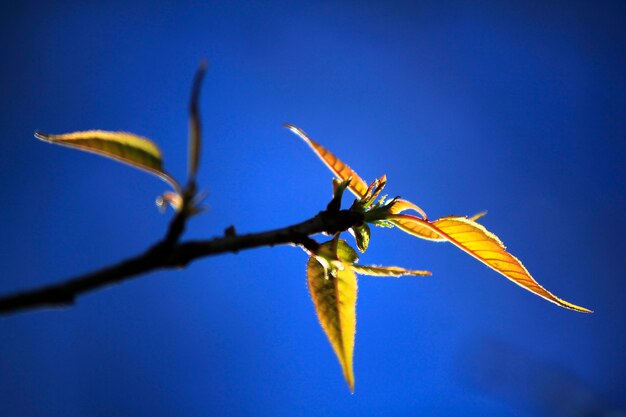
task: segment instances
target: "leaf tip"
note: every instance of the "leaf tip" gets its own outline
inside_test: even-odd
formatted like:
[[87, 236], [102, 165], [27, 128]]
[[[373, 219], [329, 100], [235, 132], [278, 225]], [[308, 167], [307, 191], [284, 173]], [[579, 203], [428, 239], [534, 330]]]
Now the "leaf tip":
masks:
[[283, 123], [282, 127], [286, 128], [294, 133], [298, 135], [300, 135], [301, 129], [290, 123]]
[[38, 130], [35, 130], [34, 133], [34, 137], [38, 139], [43, 141], [50, 142], [50, 140], [49, 135], [46, 134]]
[[488, 214], [488, 211], [485, 210], [478, 213], [469, 218], [470, 221], [475, 221], [483, 217]]
[[561, 301], [560, 305], [566, 308], [582, 313], [589, 314], [593, 313], [593, 311], [584, 307], [580, 306], [567, 302], [563, 300], [559, 300]]

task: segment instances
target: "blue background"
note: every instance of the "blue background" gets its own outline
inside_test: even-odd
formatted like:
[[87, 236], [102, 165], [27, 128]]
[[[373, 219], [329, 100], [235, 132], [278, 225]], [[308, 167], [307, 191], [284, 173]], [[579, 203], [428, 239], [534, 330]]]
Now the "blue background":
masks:
[[83, 296], [73, 308], [32, 312], [0, 318], [0, 416], [265, 416], [395, 416], [412, 415], [567, 416], [586, 411], [599, 413], [626, 408], [626, 358], [624, 252], [626, 185], [626, 7], [624, 2], [544, 2], [476, 4], [469, 2], [166, 2], [27, 1], [3, 6], [0, 21], [0, 84], [1, 294], [39, 286], [111, 264], [141, 251], [161, 237], [172, 214], [160, 215], [153, 201], [167, 186], [153, 177], [105, 159], [35, 141], [33, 130], [55, 133], [89, 129], [126, 130], [154, 139], [164, 152], [166, 168], [182, 180], [186, 171], [187, 102], [193, 74], [202, 56], [211, 62], [201, 101], [205, 137], [200, 177], [210, 210], [190, 222], [187, 239], [219, 236], [231, 223], [241, 232], [261, 231], [303, 221], [324, 207], [331, 194], [331, 174], [298, 139], [280, 126], [291, 121], [335, 152], [368, 181], [386, 172], [389, 192], [417, 202], [433, 217], [490, 210], [482, 222], [508, 245], [539, 281], [564, 299], [596, 310], [593, 315], [578, 315], [529, 294], [452, 246], [421, 241], [395, 230], [376, 229], [362, 262], [433, 270], [433, 278], [360, 279], [355, 359], [356, 393], [350, 396], [331, 348], [318, 325], [305, 283], [305, 253], [292, 247], [267, 248], [201, 260], [184, 270], [153, 273], [124, 285]]

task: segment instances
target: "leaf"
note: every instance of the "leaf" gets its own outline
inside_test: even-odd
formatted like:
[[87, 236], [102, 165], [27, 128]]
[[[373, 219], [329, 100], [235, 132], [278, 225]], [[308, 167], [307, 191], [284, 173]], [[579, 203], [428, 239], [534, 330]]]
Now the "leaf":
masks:
[[35, 132], [35, 137], [43, 141], [78, 149], [107, 157], [146, 171], [156, 175], [171, 185], [180, 194], [181, 188], [177, 181], [164, 171], [161, 153], [157, 146], [151, 140], [129, 133], [94, 130], [57, 135], [53, 135]]
[[429, 271], [421, 270], [411, 270], [395, 266], [381, 266], [369, 265], [369, 266], [353, 264], [351, 267], [353, 271], [359, 274], [364, 275], [384, 277], [418, 276], [430, 276], [433, 274]]
[[399, 216], [404, 216], [417, 219], [417, 217], [406, 215], [393, 215], [388, 217], [388, 221], [405, 232], [418, 237], [422, 239], [439, 242], [443, 242], [447, 240], [428, 226], [429, 223], [421, 219], [426, 225], [416, 222], [411, 219], [407, 219]]
[[193, 80], [192, 94], [190, 99], [189, 110], [190, 117], [189, 122], [189, 177], [190, 181], [195, 181], [195, 177], [198, 169], [201, 146], [201, 125], [199, 115], [199, 108], [198, 104], [201, 86], [205, 74], [208, 66], [207, 61], [202, 60]]
[[358, 261], [358, 254], [346, 241], [342, 239], [338, 239], [338, 234], [337, 237], [336, 255], [338, 260], [345, 264], [352, 264]]
[[387, 180], [386, 175], [379, 178], [374, 180], [368, 187], [366, 192], [364, 196], [362, 197], [360, 202], [363, 208], [367, 208], [371, 206], [379, 195], [386, 185]]
[[420, 207], [409, 201], [400, 198], [394, 199], [394, 204], [390, 208], [390, 212], [394, 214], [398, 214], [404, 211], [409, 210], [413, 210], [420, 214], [424, 220], [427, 220], [428, 218], [426, 214]]
[[359, 198], [363, 198], [367, 191], [368, 187], [366, 182], [354, 171], [347, 165], [340, 160], [333, 154], [321, 145], [307, 136], [306, 133], [296, 126], [289, 124], [285, 124], [284, 126], [304, 140], [315, 153], [340, 180], [346, 180], [351, 177], [352, 179], [348, 188]]
[[473, 216], [469, 217], [469, 220], [474, 221], [475, 221], [483, 217], [487, 214], [487, 211], [483, 211], [478, 213]]
[[[324, 267], [314, 256], [310, 257], [307, 263], [307, 278], [309, 290], [312, 298], [319, 321], [341, 365], [345, 379], [351, 391], [354, 392], [353, 355], [356, 326], [356, 316], [357, 282], [355, 273], [347, 266], [351, 263], [347, 259], [354, 259], [356, 255], [353, 250], [349, 257], [343, 256], [349, 254], [348, 245], [342, 240], [343, 244], [337, 244], [337, 254], [342, 262], [348, 261], [343, 269], [334, 268], [330, 269]], [[333, 243], [332, 241], [320, 245], [328, 249]]]
[[363, 223], [363, 224], [359, 226], [355, 226], [350, 229], [351, 234], [353, 234], [358, 248], [361, 253], [365, 252], [369, 246], [370, 238], [370, 229], [367, 223]]
[[418, 230], [427, 229], [444, 239], [449, 241], [464, 251], [523, 288], [549, 301], [566, 308], [581, 312], [592, 312], [587, 309], [568, 302], [559, 298], [540, 285], [517, 258], [507, 252], [505, 247], [498, 237], [476, 222], [464, 217], [444, 217], [431, 223], [410, 215], [397, 214], [389, 216], [389, 220], [403, 225], [402, 229]]
[[166, 192], [159, 196], [158, 196], [155, 202], [157, 206], [161, 212], [165, 212], [167, 205], [171, 206], [177, 212], [182, 210], [183, 206], [183, 199], [181, 195], [177, 193], [170, 192]]

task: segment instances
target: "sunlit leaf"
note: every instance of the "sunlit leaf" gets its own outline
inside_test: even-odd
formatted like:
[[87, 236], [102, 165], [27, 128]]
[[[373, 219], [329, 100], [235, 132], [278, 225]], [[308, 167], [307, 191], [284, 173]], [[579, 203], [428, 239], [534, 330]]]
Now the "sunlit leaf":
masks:
[[429, 219], [426, 214], [420, 207], [409, 201], [400, 198], [396, 198], [393, 205], [390, 208], [390, 212], [393, 214], [398, 214], [403, 212], [407, 210], [413, 210], [417, 212], [425, 220]]
[[365, 194], [361, 199], [361, 203], [364, 208], [367, 208], [371, 206], [384, 188], [385, 188], [387, 180], [386, 175], [383, 176], [375, 180], [369, 185], [367, 190]]
[[35, 132], [35, 137], [44, 141], [90, 152], [110, 158], [149, 172], [156, 175], [171, 185], [179, 194], [181, 189], [177, 181], [164, 171], [161, 153], [157, 146], [149, 139], [125, 132], [115, 132], [96, 130], [91, 130], [58, 135], [53, 135]]
[[520, 286], [547, 300], [566, 308], [582, 312], [592, 312], [587, 309], [573, 304], [559, 298], [540, 285], [516, 257], [507, 252], [502, 242], [492, 233], [486, 230], [484, 226], [464, 217], [444, 217], [431, 223], [410, 215], [397, 214], [389, 216], [389, 220], [396, 224], [404, 230], [419, 230], [426, 229], [457, 246], [464, 251]]
[[395, 266], [384, 266], [368, 265], [370, 266], [353, 264], [351, 267], [353, 271], [359, 274], [364, 275], [384, 277], [418, 276], [430, 276], [433, 274], [429, 271], [421, 270], [411, 270]]
[[317, 155], [338, 178], [342, 180], [345, 180], [351, 177], [352, 180], [348, 188], [359, 198], [361, 198], [366, 194], [368, 187], [366, 182], [354, 171], [347, 165], [340, 160], [333, 154], [321, 145], [307, 136], [306, 133], [296, 126], [289, 124], [285, 124], [284, 126], [304, 140]]
[[443, 242], [447, 240], [431, 228], [429, 223], [421, 219], [425, 224], [416, 222], [412, 219], [406, 219], [403, 217], [412, 218], [415, 216], [403, 215], [391, 215], [388, 221], [405, 232], [423, 239], [439, 242]]
[[468, 218], [470, 219], [468, 220], [475, 221], [483, 217], [487, 214], [487, 211], [482, 211]]
[[[339, 241], [336, 254], [340, 261], [345, 262], [343, 269], [324, 267], [314, 256], [310, 257], [307, 263], [307, 280], [309, 289], [319, 321], [341, 365], [345, 379], [351, 391], [354, 390], [353, 356], [356, 321], [357, 282], [355, 274], [349, 266], [356, 257], [356, 253], [343, 241]], [[336, 244], [331, 241], [321, 245], [327, 249]]]

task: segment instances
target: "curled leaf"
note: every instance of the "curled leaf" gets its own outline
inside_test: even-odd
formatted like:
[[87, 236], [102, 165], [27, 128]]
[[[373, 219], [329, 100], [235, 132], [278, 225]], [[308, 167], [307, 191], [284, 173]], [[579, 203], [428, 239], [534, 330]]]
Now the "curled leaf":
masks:
[[363, 223], [363, 224], [359, 226], [355, 226], [350, 229], [350, 233], [354, 236], [357, 246], [360, 252], [365, 252], [369, 246], [370, 238], [370, 229], [367, 223]]
[[183, 199], [181, 195], [177, 193], [169, 192], [165, 192], [157, 198], [155, 202], [157, 206], [161, 212], [165, 212], [168, 205], [172, 207], [177, 212], [182, 210], [183, 206]]
[[[345, 379], [351, 391], [354, 392], [353, 352], [356, 327], [356, 316], [357, 282], [355, 273], [348, 266], [342, 269], [325, 267], [315, 256], [311, 256], [307, 263], [307, 280], [309, 289], [319, 321], [341, 365]], [[337, 255], [343, 263], [350, 258], [344, 257], [350, 252], [344, 247], [340, 250], [338, 245]], [[333, 244], [332, 241], [322, 245], [328, 247]], [[356, 252], [349, 257], [354, 259]]]
[[409, 201], [400, 198], [396, 198], [393, 205], [390, 208], [390, 212], [393, 214], [398, 214], [404, 211], [409, 210], [413, 210], [420, 214], [424, 220], [427, 220], [428, 218], [426, 214], [420, 207]]
[[359, 274], [364, 275], [384, 277], [418, 276], [430, 276], [433, 274], [429, 271], [421, 270], [411, 270], [395, 266], [381, 266], [371, 265], [369, 266], [353, 264], [351, 267], [353, 271]]
[[475, 258], [523, 288], [549, 301], [566, 308], [581, 312], [592, 312], [587, 309], [568, 302], [559, 298], [540, 285], [517, 258], [507, 252], [505, 247], [498, 237], [489, 231], [483, 226], [470, 219], [462, 217], [444, 217], [431, 223], [410, 215], [397, 214], [389, 216], [389, 220], [397, 224], [403, 224], [402, 230], [418, 230], [427, 229], [431, 232], [452, 243]]
[[180, 194], [181, 188], [177, 181], [168, 174], [163, 168], [163, 163], [161, 153], [157, 146], [149, 139], [129, 133], [94, 130], [57, 135], [46, 134], [39, 132], [35, 132], [35, 137], [43, 141], [78, 149], [110, 158], [154, 174], [172, 186]]
[[189, 177], [190, 181], [195, 181], [195, 177], [198, 169], [201, 146], [201, 127], [199, 115], [199, 106], [198, 104], [201, 86], [205, 74], [208, 66], [207, 62], [203, 60], [200, 65], [195, 75], [193, 83], [189, 107], [189, 163]]
[[359, 198], [363, 198], [367, 191], [368, 187], [366, 182], [354, 171], [347, 165], [340, 160], [333, 154], [321, 145], [308, 137], [304, 131], [294, 125], [286, 124], [284, 126], [305, 141], [316, 154], [340, 180], [346, 180], [351, 177], [352, 179], [348, 188]]

